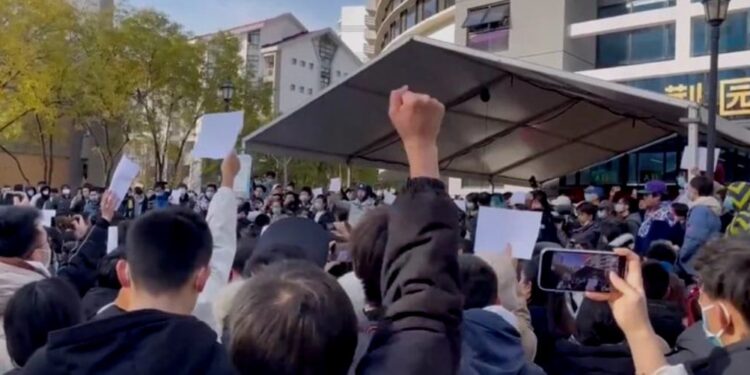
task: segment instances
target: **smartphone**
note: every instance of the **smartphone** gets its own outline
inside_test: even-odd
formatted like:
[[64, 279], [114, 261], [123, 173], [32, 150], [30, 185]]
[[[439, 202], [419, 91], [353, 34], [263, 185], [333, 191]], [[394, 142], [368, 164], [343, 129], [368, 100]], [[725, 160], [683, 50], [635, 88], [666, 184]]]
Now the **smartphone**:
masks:
[[614, 272], [623, 277], [625, 273], [625, 258], [609, 251], [596, 251], [548, 248], [542, 251], [539, 264], [538, 283], [541, 290], [556, 292], [610, 292], [611, 288], [608, 275], [610, 271]]

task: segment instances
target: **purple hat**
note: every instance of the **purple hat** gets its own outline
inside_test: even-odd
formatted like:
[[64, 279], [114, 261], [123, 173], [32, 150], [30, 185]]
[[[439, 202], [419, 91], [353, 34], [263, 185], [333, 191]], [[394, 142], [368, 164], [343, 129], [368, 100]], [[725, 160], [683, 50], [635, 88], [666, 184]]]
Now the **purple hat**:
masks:
[[663, 195], [667, 193], [667, 185], [662, 181], [658, 180], [654, 180], [646, 183], [644, 190], [639, 192], [643, 194], [654, 195], [658, 194]]

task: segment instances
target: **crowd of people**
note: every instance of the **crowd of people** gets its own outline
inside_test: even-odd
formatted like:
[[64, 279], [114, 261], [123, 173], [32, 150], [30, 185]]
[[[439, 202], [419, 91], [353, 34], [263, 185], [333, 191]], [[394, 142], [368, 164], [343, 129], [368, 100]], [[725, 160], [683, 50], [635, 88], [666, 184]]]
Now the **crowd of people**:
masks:
[[[250, 198], [239, 198], [232, 188], [241, 164], [233, 153], [222, 161], [220, 183], [193, 194], [184, 184], [170, 190], [162, 183], [147, 191], [135, 185], [124, 198], [91, 186], [51, 188], [42, 181], [35, 187], [3, 187], [0, 214], [0, 371], [13, 374], [392, 374], [744, 374], [750, 361], [750, 244], [743, 236], [750, 231], [750, 183], [739, 182], [720, 187], [697, 170], [674, 198], [664, 182], [650, 181], [640, 192], [618, 187], [588, 187], [579, 203], [571, 196], [537, 190], [521, 194], [472, 193], [457, 205], [440, 180], [437, 140], [445, 108], [436, 99], [402, 88], [392, 92], [389, 114], [409, 160], [410, 178], [393, 204], [364, 184], [339, 192], [314, 194], [311, 188], [279, 184], [273, 171], [255, 180]], [[542, 249], [562, 247], [616, 252], [627, 259], [626, 276], [608, 275], [613, 293], [555, 293], [542, 291], [538, 286], [539, 256]], [[531, 260], [513, 260], [512, 249], [500, 254], [473, 248], [481, 206], [543, 212], [535, 254]], [[118, 247], [108, 252], [108, 227], [118, 226]], [[53, 222], [43, 222], [41, 210], [55, 210]]]

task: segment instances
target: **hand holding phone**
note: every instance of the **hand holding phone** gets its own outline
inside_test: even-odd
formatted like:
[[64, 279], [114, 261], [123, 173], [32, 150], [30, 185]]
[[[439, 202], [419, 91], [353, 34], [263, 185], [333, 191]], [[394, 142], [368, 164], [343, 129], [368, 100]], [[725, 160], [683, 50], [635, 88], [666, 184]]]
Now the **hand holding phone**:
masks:
[[610, 251], [597, 251], [562, 249], [550, 249], [542, 250], [538, 277], [539, 289], [552, 292], [590, 292], [607, 293], [611, 291], [609, 273], [613, 272], [621, 277], [625, 275], [626, 258]]

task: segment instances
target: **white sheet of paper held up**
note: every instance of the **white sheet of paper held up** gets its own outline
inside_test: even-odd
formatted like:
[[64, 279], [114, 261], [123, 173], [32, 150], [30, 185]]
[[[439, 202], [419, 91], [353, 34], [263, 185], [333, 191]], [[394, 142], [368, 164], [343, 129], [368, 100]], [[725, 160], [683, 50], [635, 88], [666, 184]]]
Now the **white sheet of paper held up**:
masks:
[[116, 249], [118, 245], [118, 235], [119, 235], [117, 226], [110, 226], [108, 229], [107, 249], [107, 253], [109, 253]]
[[481, 207], [479, 213], [475, 246], [475, 253], [489, 252], [498, 253], [503, 253], [509, 244], [512, 248], [512, 257], [519, 259], [531, 259], [541, 226], [542, 212], [513, 210], [497, 208]]
[[41, 210], [42, 216], [42, 222], [45, 227], [52, 227], [52, 222], [54, 218], [56, 215], [56, 210], [48, 210], [44, 209], [46, 210]]
[[[698, 160], [698, 165], [695, 165], [694, 154], [695, 156], [695, 148], [688, 147], [687, 145], [684, 149], [682, 156], [680, 169], [691, 171], [693, 168], [698, 167], [700, 171], [706, 171], [707, 157], [708, 153], [706, 147], [700, 147], [698, 150], [699, 157]], [[716, 148], [714, 155], [715, 155], [714, 162], [714, 171], [718, 163], [721, 149]]]
[[341, 190], [342, 186], [342, 182], [341, 178], [332, 178], [330, 181], [329, 188], [329, 192], [334, 193], [339, 193]]
[[123, 154], [118, 164], [113, 175], [109, 190], [115, 195], [116, 203], [115, 208], [119, 207], [128, 190], [137, 176], [140, 170], [140, 166]]
[[191, 156], [197, 159], [203, 158], [210, 159], [223, 159], [232, 151], [243, 126], [244, 112], [242, 111], [233, 112], [206, 114], [201, 118], [199, 135]]

